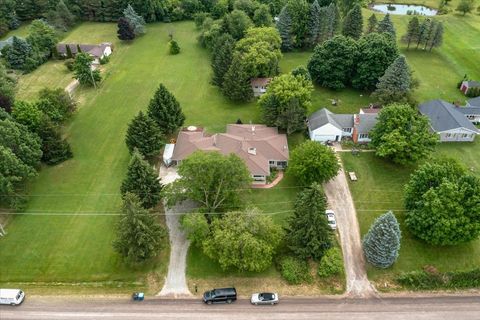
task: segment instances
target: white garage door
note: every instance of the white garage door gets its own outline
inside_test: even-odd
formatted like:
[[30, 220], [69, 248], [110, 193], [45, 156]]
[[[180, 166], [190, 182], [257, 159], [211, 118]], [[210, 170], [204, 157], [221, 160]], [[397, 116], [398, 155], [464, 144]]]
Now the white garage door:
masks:
[[323, 142], [330, 141], [334, 141], [336, 140], [336, 136], [334, 135], [315, 135], [314, 140], [315, 141]]

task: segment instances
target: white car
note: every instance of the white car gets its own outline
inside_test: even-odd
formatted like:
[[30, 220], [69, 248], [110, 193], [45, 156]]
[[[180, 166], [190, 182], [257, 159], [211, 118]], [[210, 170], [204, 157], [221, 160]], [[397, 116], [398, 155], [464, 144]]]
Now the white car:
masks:
[[19, 305], [23, 302], [25, 297], [25, 293], [22, 290], [18, 289], [0, 289], [0, 304], [13, 305], [11, 306]]
[[255, 305], [264, 304], [269, 304], [271, 305], [278, 304], [279, 300], [278, 295], [277, 293], [253, 293], [251, 299], [251, 303]]
[[334, 211], [332, 210], [327, 210], [326, 209], [325, 214], [327, 218], [328, 223], [332, 230], [336, 230], [337, 226], [335, 215]]

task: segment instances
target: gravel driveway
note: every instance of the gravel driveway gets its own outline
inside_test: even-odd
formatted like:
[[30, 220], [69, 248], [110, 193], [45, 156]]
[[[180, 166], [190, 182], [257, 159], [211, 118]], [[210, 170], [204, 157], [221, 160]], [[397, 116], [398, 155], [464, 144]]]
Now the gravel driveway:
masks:
[[347, 286], [346, 292], [348, 296], [360, 298], [366, 298], [376, 296], [376, 291], [367, 278], [358, 222], [356, 212], [343, 167], [337, 176], [325, 185], [325, 190], [330, 208], [335, 211], [341, 242], [343, 253], [346, 276]]

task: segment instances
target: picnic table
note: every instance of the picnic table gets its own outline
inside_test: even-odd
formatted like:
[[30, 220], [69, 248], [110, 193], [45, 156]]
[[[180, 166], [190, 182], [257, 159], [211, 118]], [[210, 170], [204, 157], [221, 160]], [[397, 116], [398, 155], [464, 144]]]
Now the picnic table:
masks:
[[357, 181], [357, 178], [355, 172], [348, 172], [349, 176], [352, 182], [353, 181]]

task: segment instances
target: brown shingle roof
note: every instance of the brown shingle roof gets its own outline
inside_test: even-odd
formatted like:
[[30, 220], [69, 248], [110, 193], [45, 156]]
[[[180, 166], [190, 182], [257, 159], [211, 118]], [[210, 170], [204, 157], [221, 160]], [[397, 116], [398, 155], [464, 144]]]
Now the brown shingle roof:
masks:
[[[233, 153], [242, 158], [253, 175], [269, 175], [270, 171], [269, 160], [284, 161], [288, 161], [289, 155], [287, 139], [285, 134], [279, 134], [277, 128], [268, 127], [264, 125], [244, 125], [232, 124], [227, 126], [227, 133], [221, 133], [210, 136], [207, 136], [204, 131], [195, 127], [185, 128], [179, 133], [173, 154], [172, 159], [176, 161], [184, 159], [197, 150], [210, 151], [217, 151], [226, 155]], [[254, 155], [252, 149], [256, 150]]]

